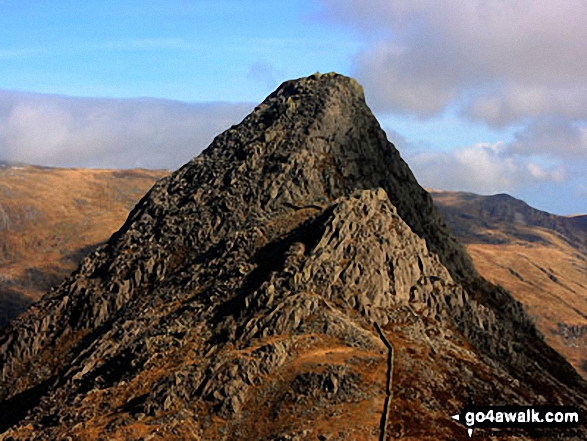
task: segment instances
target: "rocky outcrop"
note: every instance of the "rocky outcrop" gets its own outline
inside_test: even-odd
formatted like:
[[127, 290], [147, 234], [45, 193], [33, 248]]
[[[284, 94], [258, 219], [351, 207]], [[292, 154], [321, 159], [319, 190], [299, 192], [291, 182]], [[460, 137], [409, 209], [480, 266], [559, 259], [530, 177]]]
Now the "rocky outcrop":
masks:
[[560, 403], [584, 405], [587, 386], [561, 358], [543, 343], [528, 317], [508, 293], [479, 278], [466, 255], [441, 222], [428, 194], [422, 189], [365, 104], [361, 88], [355, 81], [332, 73], [286, 82], [241, 123], [222, 134], [198, 157], [152, 188], [109, 242], [86, 258], [78, 270], [17, 320], [0, 337], [0, 410], [7, 413], [4, 439], [100, 439], [147, 439], [158, 434], [168, 439], [377, 439], [386, 396], [387, 350], [374, 326], [376, 322], [394, 346], [394, 403], [390, 408], [388, 433], [420, 437], [434, 433], [435, 439], [458, 439], [466, 432], [449, 418], [469, 400], [491, 397], [492, 403]]

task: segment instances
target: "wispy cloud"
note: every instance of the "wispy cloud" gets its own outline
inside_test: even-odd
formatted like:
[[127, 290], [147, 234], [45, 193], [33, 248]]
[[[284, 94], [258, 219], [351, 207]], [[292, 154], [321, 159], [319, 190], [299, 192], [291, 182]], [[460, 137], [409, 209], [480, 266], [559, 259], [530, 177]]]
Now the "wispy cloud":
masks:
[[556, 157], [568, 158], [574, 161], [587, 161], [587, 124], [578, 122], [559, 117], [535, 119], [523, 129], [515, 134], [515, 140], [510, 147], [513, 151], [522, 155], [541, 155], [558, 158]]
[[136, 167], [174, 169], [195, 156], [212, 141], [213, 137], [241, 119], [252, 109], [253, 105], [246, 103], [204, 103], [192, 104], [174, 101], [150, 99], [125, 99], [72, 98], [63, 96], [20, 93], [0, 91], [0, 159], [6, 160], [57, 166], [123, 168]]
[[26, 58], [43, 54], [48, 51], [44, 48], [0, 48], [0, 60], [8, 60]]
[[421, 183], [428, 187], [446, 190], [464, 190], [485, 194], [506, 192], [511, 193], [542, 183], [560, 183], [569, 179], [568, 173], [564, 166], [546, 166], [538, 161], [523, 158], [511, 152], [510, 146], [501, 143], [493, 144], [479, 143], [473, 145], [442, 152], [434, 151], [407, 151], [406, 157], [415, 174]]

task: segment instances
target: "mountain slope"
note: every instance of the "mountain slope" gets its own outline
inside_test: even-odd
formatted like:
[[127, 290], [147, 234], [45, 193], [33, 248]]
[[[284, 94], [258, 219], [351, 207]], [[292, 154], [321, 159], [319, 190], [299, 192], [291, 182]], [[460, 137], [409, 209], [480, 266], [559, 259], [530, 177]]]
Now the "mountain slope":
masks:
[[86, 258], [75, 273], [14, 322], [0, 337], [0, 412], [6, 417], [4, 438], [25, 439], [134, 439], [160, 436], [166, 439], [371, 439], [401, 436], [407, 439], [466, 439], [466, 430], [449, 417], [469, 402], [586, 405], [587, 385], [562, 358], [544, 343], [521, 307], [507, 292], [479, 278], [466, 254], [442, 224], [429, 195], [420, 186], [367, 107], [359, 84], [348, 78], [328, 73], [285, 83], [239, 124], [219, 136], [200, 156], [154, 186], [132, 212], [123, 227], [103, 246]]
[[[436, 203], [440, 206], [442, 214], [452, 229], [463, 243], [509, 243], [514, 238], [530, 242], [539, 242], [543, 239], [539, 235], [532, 235], [532, 228], [538, 228], [545, 229], [557, 234], [571, 245], [582, 251], [587, 245], [587, 215], [581, 215], [565, 217], [555, 215], [533, 208], [524, 202], [506, 194], [500, 194], [489, 196], [482, 196], [471, 193], [460, 192], [432, 191], [431, 193]], [[506, 235], [501, 238], [500, 233]]]
[[468, 193], [433, 191], [432, 195], [444, 218], [461, 242], [465, 244], [477, 268], [483, 276], [494, 283], [499, 283], [512, 293], [525, 307], [550, 345], [566, 357], [583, 376], [587, 377], [587, 231], [586, 216], [562, 217], [539, 211], [508, 195], [481, 196]]
[[106, 241], [111, 234], [122, 225], [128, 213], [155, 181], [167, 173], [162, 171], [132, 170], [79, 170], [5, 164], [0, 164], [0, 329], [6, 325], [29, 305], [72, 272], [85, 254]]

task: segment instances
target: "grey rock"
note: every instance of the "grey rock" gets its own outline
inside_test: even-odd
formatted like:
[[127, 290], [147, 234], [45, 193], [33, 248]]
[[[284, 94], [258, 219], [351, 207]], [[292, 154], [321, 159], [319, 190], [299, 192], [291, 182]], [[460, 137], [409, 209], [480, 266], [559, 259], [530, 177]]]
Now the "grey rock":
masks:
[[[347, 439], [377, 432], [379, 416], [369, 417], [370, 426], [339, 415], [355, 402], [368, 407], [383, 399], [385, 385], [374, 383], [376, 363], [386, 363], [385, 348], [373, 326], [377, 323], [392, 337], [427, 351], [427, 356], [401, 348], [405, 376], [434, 360], [438, 370], [426, 369], [404, 395], [406, 400], [439, 401], [440, 389], [454, 406], [467, 401], [465, 381], [509, 404], [526, 403], [533, 397], [548, 396], [549, 402], [585, 406], [587, 386], [561, 357], [545, 345], [522, 308], [507, 292], [479, 278], [469, 258], [443, 225], [429, 195], [420, 186], [365, 104], [361, 87], [354, 80], [331, 73], [284, 83], [239, 124], [220, 134], [202, 154], [153, 187], [131, 213], [123, 227], [103, 246], [87, 257], [77, 271], [10, 325], [0, 336], [0, 410], [18, 406], [0, 429], [6, 438], [57, 439], [78, 434], [76, 427], [108, 427], [110, 438], [128, 436], [139, 421], [163, 436], [203, 439], [275, 439], [313, 439], [344, 434]], [[333, 434], [317, 433], [313, 421], [324, 418]], [[486, 379], [474, 377], [483, 367]], [[48, 418], [59, 413], [61, 423]], [[446, 427], [453, 427], [447, 412]]]

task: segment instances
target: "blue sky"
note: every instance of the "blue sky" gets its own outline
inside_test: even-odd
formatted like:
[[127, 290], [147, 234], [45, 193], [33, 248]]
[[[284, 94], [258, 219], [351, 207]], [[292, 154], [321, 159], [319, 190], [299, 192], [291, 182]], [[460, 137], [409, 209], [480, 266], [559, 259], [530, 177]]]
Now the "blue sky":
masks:
[[539, 0], [483, 0], [430, 2], [425, 0], [295, 0], [284, 2], [219, 0], [74, 2], [70, 1], [0, 0], [0, 160], [20, 161], [55, 166], [176, 168], [200, 152], [217, 134], [246, 115], [259, 102], [284, 80], [330, 70], [353, 76], [364, 85], [367, 101], [423, 186], [488, 194], [505, 191], [545, 210], [561, 214], [587, 212], [587, 78], [587, 28], [583, 25], [587, 4], [581, 0], [556, 3]]
[[286, 78], [303, 76], [318, 70], [350, 71], [352, 55], [360, 45], [342, 29], [337, 30], [321, 24], [311, 2], [240, 1], [224, 0], [176, 1], [106, 1], [92, 2], [54, 1], [6, 1], [1, 2], [0, 57], [4, 65], [1, 75], [2, 88], [79, 96], [139, 97], [144, 96], [189, 101], [259, 101], [273, 88]]

